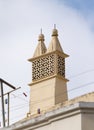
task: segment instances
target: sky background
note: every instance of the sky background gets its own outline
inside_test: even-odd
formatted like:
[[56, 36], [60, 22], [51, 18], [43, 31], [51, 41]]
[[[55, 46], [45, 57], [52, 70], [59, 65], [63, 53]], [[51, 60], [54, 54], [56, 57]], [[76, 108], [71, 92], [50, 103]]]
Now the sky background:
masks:
[[[21, 86], [22, 88], [11, 94], [11, 105], [10, 107], [11, 113], [10, 117], [11, 123], [17, 121], [26, 116], [26, 114], [29, 110], [28, 106], [29, 102], [29, 87], [28, 85], [31, 81], [32, 77], [31, 68], [31, 64], [26, 60], [32, 57], [38, 42], [38, 35], [40, 34], [40, 30], [42, 27], [42, 31], [45, 36], [45, 43], [47, 48], [51, 39], [51, 35], [54, 24], [56, 24], [56, 28], [58, 29], [60, 42], [65, 53], [69, 54], [71, 56], [66, 59], [66, 77], [70, 80], [67, 85], [68, 87], [68, 95], [70, 99], [81, 95], [90, 92], [94, 91], [94, 0], [0, 0], [0, 77], [17, 87]], [[4, 92], [9, 90], [7, 86], [4, 86]], [[1, 106], [0, 109], [0, 121], [2, 121], [1, 116]], [[27, 95], [27, 98], [23, 94], [24, 91]], [[7, 106], [5, 106], [6, 110], [6, 117], [7, 115]]]

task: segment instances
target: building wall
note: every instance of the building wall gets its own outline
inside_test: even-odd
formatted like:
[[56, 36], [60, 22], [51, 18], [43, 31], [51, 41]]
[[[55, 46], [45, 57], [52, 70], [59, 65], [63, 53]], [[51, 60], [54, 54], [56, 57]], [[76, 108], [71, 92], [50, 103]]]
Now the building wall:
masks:
[[56, 78], [55, 89], [55, 105], [61, 103], [63, 103], [68, 100], [67, 89], [67, 84], [66, 80], [62, 80], [61, 77], [57, 77], [59, 78]]
[[81, 115], [75, 115], [67, 118], [54, 121], [53, 121], [49, 124], [48, 125], [37, 128], [34, 130], [81, 130]]
[[74, 104], [78, 102], [94, 102], [94, 92], [90, 92], [92, 93], [85, 94], [81, 96], [75, 98], [67, 101], [63, 103], [64, 106], [71, 105], [69, 104]]
[[87, 115], [87, 113], [83, 113], [82, 116], [82, 130], [94, 130], [94, 109], [92, 113], [88, 113]]
[[62, 78], [54, 76], [55, 77], [52, 77], [46, 80], [44, 80], [41, 82], [31, 84], [30, 89], [31, 92], [29, 93], [31, 94], [30, 97], [30, 111], [31, 115], [36, 114], [38, 109], [40, 109], [40, 111], [47, 111], [47, 109], [52, 108], [54, 106], [59, 103], [64, 103], [62, 102], [67, 100], [67, 93], [66, 80], [62, 80]]
[[53, 110], [43, 114], [39, 114], [34, 117], [32, 116], [22, 120], [12, 125], [7, 128], [0, 129], [1, 130], [94, 130], [94, 102], [82, 102], [74, 104], [64, 107], [62, 107], [55, 109], [53, 109]]
[[55, 90], [54, 89], [55, 79], [51, 79], [47, 80], [40, 82], [36, 84], [34, 84], [31, 86], [30, 87], [30, 92], [31, 90], [30, 95], [31, 93], [30, 98], [30, 113], [32, 114], [36, 114], [38, 109], [40, 109], [40, 111], [41, 111], [45, 110], [51, 106], [54, 106], [54, 92]]

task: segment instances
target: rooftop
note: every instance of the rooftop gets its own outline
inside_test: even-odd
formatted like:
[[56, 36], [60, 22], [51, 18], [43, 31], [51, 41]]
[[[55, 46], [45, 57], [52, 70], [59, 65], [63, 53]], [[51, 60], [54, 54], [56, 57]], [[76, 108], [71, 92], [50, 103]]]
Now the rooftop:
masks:
[[59, 104], [53, 107], [47, 111], [44, 111], [39, 114], [33, 115], [34, 116], [29, 116], [20, 121], [19, 121], [16, 123], [11, 125], [11, 126], [7, 128], [3, 128], [0, 130], [25, 130], [27, 128], [34, 128], [45, 125], [51, 123], [51, 122], [56, 120], [59, 119], [67, 118], [69, 116], [73, 116], [74, 114], [78, 114], [82, 112], [94, 112], [91, 110], [94, 110], [94, 92], [90, 93], [89, 93], [73, 99], [65, 102], [64, 104]]
[[38, 115], [35, 117], [30, 117], [21, 121], [18, 122], [14, 124], [7, 128], [2, 128], [1, 130], [25, 130], [26, 128], [31, 129], [43, 126], [48, 124], [54, 121], [61, 119], [66, 118], [70, 116], [71, 116], [85, 112], [90, 113], [88, 112], [92, 113], [94, 109], [94, 102], [79, 102], [77, 103], [68, 105], [68, 106], [61, 107], [57, 108], [52, 111], [50, 111], [46, 113]]

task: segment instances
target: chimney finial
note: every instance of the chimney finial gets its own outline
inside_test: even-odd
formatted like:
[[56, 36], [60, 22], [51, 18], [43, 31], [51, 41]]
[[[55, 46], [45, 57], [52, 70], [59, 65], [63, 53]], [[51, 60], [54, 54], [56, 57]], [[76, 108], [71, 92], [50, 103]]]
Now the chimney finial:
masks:
[[41, 33], [42, 35], [42, 27], [40, 31]]
[[56, 24], [54, 24], [54, 29], [56, 29]]

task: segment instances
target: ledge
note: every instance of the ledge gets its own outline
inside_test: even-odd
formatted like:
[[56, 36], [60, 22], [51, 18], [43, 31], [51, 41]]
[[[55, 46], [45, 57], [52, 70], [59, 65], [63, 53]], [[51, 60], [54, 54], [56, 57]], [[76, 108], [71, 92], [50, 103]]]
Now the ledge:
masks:
[[35, 129], [35, 128], [43, 126], [48, 124], [54, 121], [70, 117], [71, 116], [72, 116], [82, 113], [86, 112], [87, 113], [94, 113], [94, 102], [80, 102], [78, 103], [77, 103], [64, 107], [57, 108], [56, 110], [53, 110], [46, 113], [42, 115], [41, 114], [37, 117], [31, 117], [26, 119], [22, 121], [20, 121], [10, 126], [11, 127], [0, 129], [3, 130], [22, 130], [31, 129]]

